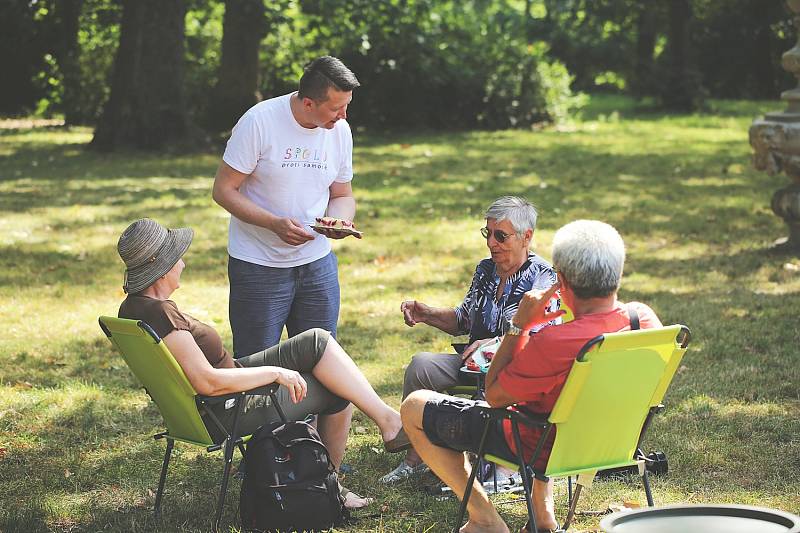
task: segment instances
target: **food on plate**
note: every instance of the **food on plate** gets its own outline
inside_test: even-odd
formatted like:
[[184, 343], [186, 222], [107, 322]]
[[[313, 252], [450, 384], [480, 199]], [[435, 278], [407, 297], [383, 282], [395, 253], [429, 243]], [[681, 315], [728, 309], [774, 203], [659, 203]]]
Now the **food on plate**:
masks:
[[362, 233], [354, 228], [355, 226], [352, 221], [327, 216], [325, 217], [316, 217], [314, 225], [311, 225], [312, 229], [317, 232], [331, 237], [331, 235], [328, 231], [333, 232], [333, 235], [337, 235], [338, 237], [352, 235], [359, 239], [362, 238]]
[[318, 217], [314, 220], [316, 220], [317, 225], [322, 227], [340, 230], [345, 229], [354, 230], [354, 226], [353, 222], [333, 217]]

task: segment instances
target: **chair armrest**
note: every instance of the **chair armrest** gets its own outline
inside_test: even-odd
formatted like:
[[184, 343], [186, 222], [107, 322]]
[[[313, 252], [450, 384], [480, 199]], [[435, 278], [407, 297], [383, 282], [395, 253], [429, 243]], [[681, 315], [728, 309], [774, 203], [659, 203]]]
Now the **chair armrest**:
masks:
[[196, 395], [197, 400], [209, 405], [213, 405], [224, 402], [230, 399], [236, 399], [241, 397], [258, 396], [267, 396], [275, 393], [279, 387], [278, 383], [273, 383], [268, 385], [262, 386], [251, 390], [212, 396], [202, 395]]
[[[545, 427], [549, 424], [548, 420], [549, 414], [543, 414], [533, 413], [518, 409], [516, 405], [505, 407], [492, 408], [480, 401], [478, 405], [482, 407], [482, 413], [485, 418], [494, 420], [503, 419], [515, 420], [520, 423], [530, 426], [535, 426]], [[515, 409], [510, 408], [515, 407]]]
[[516, 418], [518, 422], [526, 424], [530, 426], [535, 426], [546, 427], [549, 423], [549, 413], [545, 414], [539, 413], [534, 413], [519, 409], [511, 411], [512, 415], [511, 416], [512, 419]]

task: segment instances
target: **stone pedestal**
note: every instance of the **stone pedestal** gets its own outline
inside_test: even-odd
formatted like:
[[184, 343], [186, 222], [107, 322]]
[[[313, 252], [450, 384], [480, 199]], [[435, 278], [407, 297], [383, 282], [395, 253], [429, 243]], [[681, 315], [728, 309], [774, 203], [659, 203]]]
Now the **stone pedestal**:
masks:
[[[790, 50], [784, 53], [782, 59], [782, 67], [798, 79], [798, 87], [782, 93], [781, 99], [787, 103], [786, 111], [769, 113], [753, 122], [749, 131], [750, 143], [755, 152], [753, 158], [755, 168], [774, 176], [782, 171], [794, 182], [790, 185], [779, 190], [773, 195], [771, 206], [774, 213], [785, 221], [789, 229], [789, 235], [781, 244], [782, 248], [795, 253], [800, 253], [800, 31], [797, 44]], [[794, 26], [796, 30], [800, 27], [800, 0], [788, 0], [787, 4], [794, 14]]]

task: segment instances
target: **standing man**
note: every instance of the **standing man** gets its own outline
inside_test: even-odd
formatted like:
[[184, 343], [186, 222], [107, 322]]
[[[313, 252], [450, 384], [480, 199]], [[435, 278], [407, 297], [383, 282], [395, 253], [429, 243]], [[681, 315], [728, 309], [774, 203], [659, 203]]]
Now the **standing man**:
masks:
[[246, 112], [234, 127], [215, 178], [212, 198], [231, 214], [228, 243], [230, 292], [229, 309], [235, 358], [242, 357], [278, 344], [284, 325], [290, 337], [317, 326], [336, 335], [340, 298], [336, 257], [327, 238], [343, 238], [346, 233], [331, 229], [315, 233], [310, 227], [317, 217], [328, 216], [352, 222], [356, 209], [352, 188], [352, 136], [346, 117], [353, 90], [361, 85], [355, 76], [337, 57], [325, 56], [310, 62], [300, 80], [298, 91], [258, 103]]

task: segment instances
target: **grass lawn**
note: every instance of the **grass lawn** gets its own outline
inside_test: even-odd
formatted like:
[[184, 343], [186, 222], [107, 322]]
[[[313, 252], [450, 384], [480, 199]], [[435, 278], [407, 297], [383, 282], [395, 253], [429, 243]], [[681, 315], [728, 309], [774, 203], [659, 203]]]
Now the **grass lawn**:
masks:
[[[784, 176], [770, 177], [751, 168], [747, 129], [755, 115], [780, 107], [778, 102], [715, 102], [710, 113], [682, 116], [656, 114], [617, 97], [595, 97], [573, 124], [553, 130], [374, 135], [357, 134], [354, 186], [359, 205], [358, 224], [366, 238], [336, 242], [343, 293], [339, 338], [383, 397], [399, 406], [404, 364], [416, 350], [447, 350], [452, 339], [428, 326], [406, 327], [398, 310], [401, 300], [412, 297], [441, 307], [459, 302], [486, 247], [479, 233], [483, 209], [500, 194], [524, 195], [540, 207], [540, 224], [535, 237], [537, 251], [548, 258], [553, 231], [574, 218], [598, 218], [617, 226], [629, 250], [621, 297], [650, 303], [665, 323], [685, 323], [693, 330], [693, 342], [666, 398], [667, 408], [652, 426], [645, 447], [666, 451], [671, 472], [652, 481], [656, 503], [743, 503], [800, 512], [800, 322], [800, 260], [766, 251], [786, 230], [768, 207], [773, 191], [789, 182]], [[0, 128], [0, 319], [0, 531], [202, 531], [209, 530], [221, 458], [178, 443], [168, 479], [162, 523], [150, 517], [164, 445], [150, 436], [161, 429], [159, 414], [97, 326], [97, 315], [115, 314], [122, 296], [122, 265], [115, 248], [119, 233], [134, 219], [148, 215], [169, 226], [192, 226], [197, 236], [185, 259], [184, 286], [173, 296], [181, 308], [217, 328], [228, 346], [226, 256], [227, 214], [209, 198], [212, 179], [221, 151], [177, 156], [138, 154], [99, 155], [85, 150], [91, 130], [31, 127]], [[344, 481], [354, 490], [377, 499], [370, 512], [381, 514], [348, 527], [347, 531], [438, 532], [453, 526], [457, 503], [424, 495], [416, 482], [385, 488], [375, 481], [399, 460], [382, 452], [377, 427], [358, 413], [345, 460], [355, 468]], [[645, 501], [636, 480], [595, 483], [578, 508], [600, 510], [627, 500]], [[517, 528], [524, 520], [524, 504], [501, 499], [500, 512]], [[232, 482], [223, 521], [235, 529], [239, 481]], [[598, 516], [578, 516], [575, 530], [597, 529]]]

